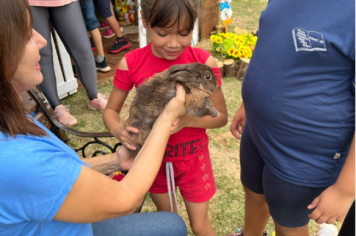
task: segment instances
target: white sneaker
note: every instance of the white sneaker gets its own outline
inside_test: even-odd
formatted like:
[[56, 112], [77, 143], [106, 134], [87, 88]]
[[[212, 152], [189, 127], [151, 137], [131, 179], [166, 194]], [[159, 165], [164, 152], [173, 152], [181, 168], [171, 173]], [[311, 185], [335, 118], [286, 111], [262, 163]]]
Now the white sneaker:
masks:
[[324, 223], [319, 225], [319, 229], [316, 235], [317, 236], [338, 236], [338, 230], [336, 226], [332, 224], [328, 224]]

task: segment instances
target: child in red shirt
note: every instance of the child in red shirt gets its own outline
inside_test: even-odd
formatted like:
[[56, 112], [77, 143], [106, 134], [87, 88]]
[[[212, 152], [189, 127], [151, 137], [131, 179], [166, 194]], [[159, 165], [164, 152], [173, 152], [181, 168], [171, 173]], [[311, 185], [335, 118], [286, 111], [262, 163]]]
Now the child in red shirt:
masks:
[[[192, 229], [195, 235], [216, 235], [209, 221], [208, 212], [209, 201], [216, 192], [216, 187], [211, 164], [208, 147], [208, 137], [206, 133], [206, 128], [218, 128], [227, 124], [227, 113], [225, 101], [221, 86], [221, 75], [214, 58], [207, 52], [201, 49], [190, 46], [194, 24], [198, 14], [199, 0], [183, 0], [179, 1], [163, 0], [141, 0], [143, 22], [152, 43], [143, 48], [132, 51], [126, 54], [117, 67], [114, 82], [114, 87], [111, 93], [109, 101], [103, 115], [104, 122], [109, 131], [116, 137], [129, 149], [136, 149], [131, 145], [133, 141], [130, 137], [129, 132], [140, 132], [134, 127], [126, 127], [119, 121], [119, 114], [130, 90], [141, 85], [146, 79], [151, 77], [155, 74], [163, 71], [176, 64], [185, 64], [197, 62], [209, 65], [217, 76], [218, 80], [218, 87], [213, 93], [210, 98], [215, 107], [219, 111], [219, 115], [215, 118], [208, 116], [201, 118], [185, 115], [177, 121], [167, 146], [163, 163], [154, 183], [150, 190], [151, 196], [159, 211], [170, 211], [173, 204], [170, 199], [171, 194], [175, 194], [175, 185], [179, 188], [187, 209]], [[174, 211], [178, 212], [175, 204]], [[173, 186], [170, 188], [171, 180]]]

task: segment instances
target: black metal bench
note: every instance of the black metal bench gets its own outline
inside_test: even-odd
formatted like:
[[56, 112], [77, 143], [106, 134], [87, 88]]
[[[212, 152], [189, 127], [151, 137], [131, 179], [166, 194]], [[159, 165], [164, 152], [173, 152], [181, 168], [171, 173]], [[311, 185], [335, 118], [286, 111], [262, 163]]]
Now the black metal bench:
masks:
[[95, 150], [91, 156], [93, 157], [99, 154], [104, 154], [116, 152], [117, 148], [122, 144], [119, 142], [112, 146], [100, 139], [103, 138], [114, 137], [108, 132], [102, 132], [98, 133], [86, 132], [79, 131], [66, 126], [60, 123], [55, 119], [53, 110], [47, 102], [45, 102], [45, 99], [40, 90], [36, 88], [27, 92], [23, 94], [23, 99], [25, 106], [26, 111], [30, 114], [34, 115], [35, 118], [50, 130], [60, 139], [67, 144], [70, 140], [67, 135], [67, 133], [71, 134], [78, 137], [92, 139], [80, 147], [76, 148], [71, 147], [78, 153], [78, 155], [80, 151], [82, 157], [89, 157], [86, 151], [89, 146], [94, 144], [98, 144], [105, 147], [110, 152], [106, 152], [102, 150]]

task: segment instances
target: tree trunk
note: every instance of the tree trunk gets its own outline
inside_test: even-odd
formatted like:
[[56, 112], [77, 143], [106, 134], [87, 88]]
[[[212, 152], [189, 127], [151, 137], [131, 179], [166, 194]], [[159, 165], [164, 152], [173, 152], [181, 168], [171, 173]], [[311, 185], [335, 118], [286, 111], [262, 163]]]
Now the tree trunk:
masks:
[[249, 64], [250, 59], [240, 58], [240, 59], [236, 65], [235, 67], [236, 75], [235, 77], [239, 80], [243, 80], [245, 74], [248, 66]]
[[234, 66], [235, 68], [235, 61], [232, 59], [228, 59], [223, 62], [224, 74], [225, 77], [235, 77], [236, 73]]

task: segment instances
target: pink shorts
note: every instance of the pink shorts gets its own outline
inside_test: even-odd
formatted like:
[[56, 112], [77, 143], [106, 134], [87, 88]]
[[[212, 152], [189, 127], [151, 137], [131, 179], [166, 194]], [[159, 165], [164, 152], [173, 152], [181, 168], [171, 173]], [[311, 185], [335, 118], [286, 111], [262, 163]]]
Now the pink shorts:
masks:
[[[210, 157], [209, 150], [206, 148], [202, 155], [186, 160], [172, 161], [174, 173], [175, 186], [178, 187], [183, 198], [188, 201], [198, 203], [205, 202], [211, 199], [216, 191], [216, 186], [211, 163]], [[160, 194], [167, 193], [168, 191], [166, 173], [166, 163], [165, 160], [162, 164], [155, 180], [149, 191], [151, 193], [156, 194]]]

